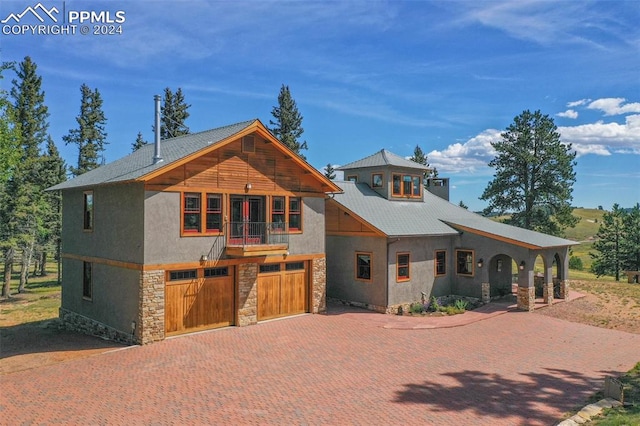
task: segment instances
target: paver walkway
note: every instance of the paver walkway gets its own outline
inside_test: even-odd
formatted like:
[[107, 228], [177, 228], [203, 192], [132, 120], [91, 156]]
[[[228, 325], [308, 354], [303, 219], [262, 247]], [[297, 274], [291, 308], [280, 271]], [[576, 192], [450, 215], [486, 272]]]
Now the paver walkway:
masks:
[[368, 424], [505, 425], [550, 425], [560, 419], [563, 413], [581, 404], [594, 391], [601, 388], [605, 374], [621, 374], [640, 360], [640, 335], [591, 327], [524, 312], [509, 312], [459, 327], [430, 329], [390, 329], [370, 319], [377, 314], [344, 306], [325, 315], [307, 315], [240, 328], [230, 328], [175, 338], [143, 347], [137, 347], [7, 375], [0, 377], [0, 423], [5, 424], [296, 424]]

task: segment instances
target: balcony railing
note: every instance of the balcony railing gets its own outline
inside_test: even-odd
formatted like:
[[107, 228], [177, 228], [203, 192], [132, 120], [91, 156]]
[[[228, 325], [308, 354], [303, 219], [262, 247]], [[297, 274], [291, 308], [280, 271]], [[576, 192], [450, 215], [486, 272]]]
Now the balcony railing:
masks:
[[288, 247], [289, 241], [289, 231], [287, 223], [277, 222], [230, 222], [226, 224], [227, 230], [227, 247], [234, 247], [263, 246], [283, 246]]

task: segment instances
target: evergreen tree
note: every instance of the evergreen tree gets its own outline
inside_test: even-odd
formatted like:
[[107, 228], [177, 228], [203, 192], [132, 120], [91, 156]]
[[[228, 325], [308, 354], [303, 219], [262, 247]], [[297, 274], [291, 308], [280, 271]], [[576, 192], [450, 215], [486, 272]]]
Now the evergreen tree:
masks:
[[621, 244], [622, 264], [624, 270], [629, 270], [640, 271], [640, 204], [636, 203], [634, 207], [629, 210], [626, 210], [623, 219], [624, 237]]
[[186, 104], [181, 88], [178, 88], [175, 94], [167, 87], [164, 92], [163, 104], [161, 107], [161, 124], [160, 135], [161, 139], [166, 139], [188, 134], [190, 133], [189, 128], [185, 125], [186, 119], [190, 116], [188, 109], [191, 105]]
[[292, 97], [288, 86], [283, 84], [278, 97], [278, 106], [272, 108], [272, 114], [276, 121], [270, 121], [270, 125], [274, 126], [270, 130], [274, 135], [277, 138], [289, 148], [305, 160], [307, 158], [299, 151], [308, 149], [306, 141], [300, 142], [299, 139], [303, 133], [302, 122], [303, 117], [298, 110], [295, 100]]
[[459, 203], [459, 206], [463, 208], [468, 210], [468, 206], [461, 200]]
[[8, 282], [14, 255], [17, 249], [22, 250], [21, 271], [18, 292], [22, 292], [27, 282], [29, 268], [32, 260], [37, 239], [42, 231], [43, 218], [46, 212], [46, 206], [42, 184], [39, 180], [39, 173], [41, 165], [41, 153], [40, 148], [46, 140], [48, 125], [48, 109], [44, 103], [44, 92], [41, 88], [41, 77], [37, 75], [37, 66], [28, 56], [19, 64], [16, 74], [18, 78], [12, 81], [11, 95], [14, 100], [13, 110], [20, 133], [20, 160], [4, 188], [3, 201], [0, 211], [2, 217], [3, 229], [6, 239], [3, 244], [5, 248], [5, 285], [8, 293]]
[[325, 170], [324, 174], [328, 179], [333, 180], [334, 180], [336, 176], [334, 167], [330, 164], [332, 163], [328, 163], [325, 168]]
[[599, 253], [589, 253], [594, 260], [591, 266], [591, 270], [599, 277], [603, 275], [611, 275], [615, 276], [616, 281], [619, 281], [620, 273], [623, 268], [623, 255], [622, 251], [624, 236], [624, 210], [621, 209], [618, 204], [614, 204], [611, 212], [604, 212], [602, 220], [592, 248]]
[[97, 88], [93, 92], [85, 83], [81, 87], [81, 102], [80, 113], [76, 118], [79, 127], [75, 129], [70, 129], [68, 135], [62, 137], [66, 144], [76, 144], [78, 147], [78, 163], [77, 167], [70, 167], [70, 170], [75, 177], [100, 166], [100, 156], [105, 149], [107, 132], [106, 134], [105, 130], [106, 119], [102, 108], [103, 101]]
[[554, 235], [562, 235], [567, 227], [573, 227], [579, 219], [571, 214], [572, 187], [576, 176], [574, 170], [576, 153], [571, 151], [571, 144], [566, 145], [562, 143], [553, 119], [537, 110], [533, 113], [526, 110], [517, 117], [501, 136], [502, 140], [491, 143], [498, 154], [488, 165], [496, 169], [493, 179], [484, 191], [480, 199], [490, 201], [484, 212], [487, 216], [492, 213], [503, 214], [510, 213], [511, 217], [507, 222], [513, 225]]
[[148, 144], [148, 142], [144, 140], [141, 132], [138, 132], [137, 137], [134, 143], [132, 143], [132, 152], [136, 151], [142, 147]]
[[[15, 109], [8, 99], [8, 93], [0, 88], [0, 195], [2, 192], [5, 184], [13, 174], [22, 156], [21, 151], [21, 138], [19, 124], [17, 120]], [[13, 64], [9, 63], [3, 63], [0, 66], [0, 80], [4, 79], [3, 78], [2, 72], [12, 68]], [[0, 234], [0, 240], [2, 240], [2, 234]]]
[[436, 167], [431, 168], [428, 162], [428, 158], [419, 145], [415, 145], [414, 152], [410, 160], [422, 165], [423, 165], [431, 170], [424, 174], [423, 184], [426, 188], [427, 184], [427, 178], [431, 177], [435, 178], [438, 174]]

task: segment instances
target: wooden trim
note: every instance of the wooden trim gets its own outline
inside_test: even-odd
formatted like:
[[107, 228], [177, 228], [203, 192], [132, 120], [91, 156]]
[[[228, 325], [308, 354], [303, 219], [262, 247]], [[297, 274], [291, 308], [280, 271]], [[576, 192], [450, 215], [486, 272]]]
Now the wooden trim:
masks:
[[332, 231], [327, 231], [326, 234], [328, 236], [349, 236], [370, 237], [382, 237], [378, 234], [373, 232], [354, 232]]
[[[498, 235], [479, 230], [461, 225], [444, 221], [446, 224], [458, 229], [474, 234], [479, 235], [495, 240], [507, 243], [534, 250], [538, 250], [543, 248], [543, 247], [531, 244], [526, 243]], [[556, 246], [559, 247], [565, 247], [563, 246]], [[550, 247], [544, 247], [545, 248], [552, 248]]]
[[[475, 251], [476, 250], [472, 249], [458, 248], [460, 249], [455, 249], [455, 271], [456, 275], [464, 277], [470, 277], [470, 278], [475, 276]], [[462, 273], [459, 272], [458, 267], [458, 253], [461, 252], [472, 252], [471, 272], [470, 274]]]
[[[145, 184], [145, 191], [171, 192], [175, 193], [192, 192], [205, 192], [226, 195], [247, 195], [247, 193], [241, 193], [236, 190], [232, 190], [215, 188], [215, 192], [212, 192], [212, 187], [178, 185], [153, 185]], [[250, 195], [263, 196], [275, 195], [276, 196], [290, 196], [306, 198], [325, 198], [327, 193], [321, 192], [291, 192], [287, 191], [277, 192], [251, 189]]]
[[[397, 252], [396, 255], [396, 282], [407, 282], [411, 280], [411, 256], [410, 252]], [[407, 266], [408, 272], [407, 277], [400, 277], [399, 274], [400, 265], [399, 261], [399, 257], [407, 254], [408, 258]]]
[[[209, 191], [204, 191], [184, 190], [180, 192], [180, 237], [213, 237], [223, 235], [224, 231], [223, 226], [224, 226], [225, 206], [227, 199], [223, 193], [217, 192], [211, 192], [209, 188]], [[185, 204], [184, 202], [186, 194], [199, 194], [200, 198], [200, 207], [199, 211], [200, 217], [200, 231], [185, 231], [184, 226], [184, 210]], [[220, 218], [221, 229], [217, 231], [208, 231], [206, 227], [208, 195], [216, 195], [220, 196], [220, 210], [221, 220]]]
[[[405, 173], [392, 173], [390, 182], [391, 186], [391, 196], [394, 198], [410, 198], [417, 199], [422, 197], [424, 188], [423, 181], [423, 177], [417, 174]], [[418, 176], [419, 180], [419, 195], [414, 195], [412, 190], [410, 194], [404, 194], [404, 184], [403, 177], [405, 176], [411, 176], [412, 189], [413, 189], [413, 178]], [[400, 176], [400, 193], [395, 193], [393, 184], [395, 176]]]
[[[445, 249], [438, 249], [434, 251], [434, 275], [435, 277], [446, 276], [447, 274], [447, 250]], [[445, 272], [442, 274], [438, 274], [437, 267], [437, 261], [438, 263], [437, 255], [440, 251], [445, 253], [445, 257], [444, 264]]]
[[[371, 188], [384, 188], [384, 173], [382, 172], [373, 172], [371, 175]], [[380, 176], [382, 181], [380, 186], [374, 186], [374, 176]]]
[[[354, 276], [356, 281], [367, 282], [369, 283], [372, 282], [373, 270], [373, 252], [357, 251], [356, 250], [354, 258], [355, 262], [354, 263]], [[358, 255], [369, 255], [369, 278], [367, 279], [358, 277]]]
[[254, 257], [238, 258], [214, 260], [175, 263], [159, 264], [147, 264], [142, 266], [142, 270], [146, 271], [155, 270], [173, 270], [192, 269], [207, 268], [225, 266], [235, 266], [248, 263], [275, 263], [301, 261], [312, 260], [318, 258], [323, 258], [327, 256], [323, 253], [309, 253], [311, 254], [289, 255], [263, 255]]
[[143, 265], [136, 263], [130, 262], [126, 262], [103, 258], [90, 256], [79, 255], [67, 253], [61, 253], [62, 258], [80, 261], [100, 264], [127, 269], [139, 270], [143, 270]]

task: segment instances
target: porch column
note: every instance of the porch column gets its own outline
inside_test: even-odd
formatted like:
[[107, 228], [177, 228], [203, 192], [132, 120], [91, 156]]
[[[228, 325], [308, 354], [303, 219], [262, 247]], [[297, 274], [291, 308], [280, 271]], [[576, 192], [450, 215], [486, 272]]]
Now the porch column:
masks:
[[552, 305], [554, 297], [553, 262], [553, 253], [550, 257], [548, 253], [544, 253], [544, 263], [545, 267], [544, 271], [543, 294], [543, 298], [544, 302], [548, 305]]
[[165, 270], [141, 271], [139, 290], [139, 305], [138, 324], [136, 325], [135, 336], [136, 343], [146, 344], [165, 339]]
[[569, 280], [564, 279], [560, 281], [560, 287], [559, 298], [561, 299], [568, 300], [569, 296], [570, 285]]
[[525, 311], [533, 311], [535, 304], [535, 291], [534, 282], [533, 261], [530, 260], [525, 263], [524, 270], [518, 270], [518, 282], [517, 305], [517, 309]]
[[237, 326], [245, 326], [257, 323], [257, 285], [258, 263], [243, 263], [238, 266], [238, 290], [237, 313], [238, 317]]
[[312, 265], [311, 269], [312, 279], [312, 296], [311, 300], [312, 304], [310, 312], [315, 313], [321, 313], [326, 312], [326, 260], [325, 256], [320, 258], [315, 258], [311, 261]]
[[544, 284], [543, 291], [543, 295], [544, 301], [547, 305], [551, 305], [553, 304], [554, 296], [554, 283], [552, 282], [547, 282]]

